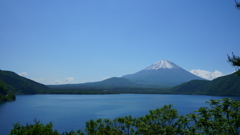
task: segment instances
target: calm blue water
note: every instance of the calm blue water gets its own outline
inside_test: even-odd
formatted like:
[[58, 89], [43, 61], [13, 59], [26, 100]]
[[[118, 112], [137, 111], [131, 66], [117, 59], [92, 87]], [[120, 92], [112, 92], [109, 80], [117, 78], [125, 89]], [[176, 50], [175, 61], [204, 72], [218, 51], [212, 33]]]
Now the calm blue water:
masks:
[[[56, 129], [61, 133], [65, 131], [77, 130], [80, 129], [84, 131], [85, 122], [91, 119], [104, 118], [109, 118], [111, 119], [122, 116], [131, 115], [134, 117], [138, 117], [147, 114], [150, 109], [154, 109], [159, 108], [166, 104], [173, 104], [173, 108], [177, 109], [180, 114], [184, 115], [192, 112], [200, 107], [207, 106], [209, 105], [204, 102], [213, 99], [219, 99], [227, 97], [213, 96], [191, 95], [171, 95], [163, 94], [165, 95], [157, 94], [116, 94], [112, 95], [17, 95], [17, 100], [12, 102], [0, 103], [0, 134], [3, 135], [8, 134], [12, 128], [12, 124], [18, 122], [25, 125], [27, 123], [33, 123], [33, 119], [36, 118], [45, 124], [49, 123], [51, 121], [54, 125], [54, 129]], [[235, 98], [235, 100], [239, 100], [239, 98]]]

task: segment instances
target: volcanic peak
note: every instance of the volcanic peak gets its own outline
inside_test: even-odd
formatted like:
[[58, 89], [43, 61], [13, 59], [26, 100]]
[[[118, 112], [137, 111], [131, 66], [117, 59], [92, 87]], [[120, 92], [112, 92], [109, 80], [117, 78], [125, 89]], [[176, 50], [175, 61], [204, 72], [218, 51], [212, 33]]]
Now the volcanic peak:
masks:
[[151, 70], [166, 69], [177, 69], [178, 67], [178, 69], [182, 67], [180, 67], [174, 63], [168, 60], [163, 60], [159, 61], [144, 69], [145, 70]]

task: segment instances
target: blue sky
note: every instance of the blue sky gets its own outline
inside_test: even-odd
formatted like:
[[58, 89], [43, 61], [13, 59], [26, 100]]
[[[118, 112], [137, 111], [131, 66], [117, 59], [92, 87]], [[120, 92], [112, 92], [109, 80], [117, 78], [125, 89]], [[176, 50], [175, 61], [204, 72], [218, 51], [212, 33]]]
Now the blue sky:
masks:
[[231, 73], [236, 69], [227, 62], [227, 55], [233, 52], [237, 55], [240, 55], [240, 10], [235, 7], [234, 0], [226, 1], [209, 0], [197, 1], [187, 0], [183, 1], [175, 0], [171, 1], [161, 0], [153, 0], [149, 1], [143, 0], [75, 0], [68, 1], [64, 0], [43, 0], [39, 1], [27, 0], [22, 1], [16, 0], [0, 0], [0, 45], [1, 49], [0, 58], [0, 69], [13, 71], [26, 77], [37, 81], [44, 84], [51, 84], [78, 83], [99, 81], [109, 77], [120, 77], [127, 74], [131, 74], [143, 69], [160, 60], [169, 60], [189, 71], [194, 70], [200, 74], [204, 72], [212, 73], [216, 70], [223, 74], [227, 74]]

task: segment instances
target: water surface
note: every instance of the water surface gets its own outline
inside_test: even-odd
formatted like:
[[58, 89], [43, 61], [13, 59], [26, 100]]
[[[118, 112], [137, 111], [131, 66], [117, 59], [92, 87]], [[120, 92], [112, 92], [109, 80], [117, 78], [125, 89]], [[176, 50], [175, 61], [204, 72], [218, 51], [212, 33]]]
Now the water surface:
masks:
[[[0, 131], [1, 135], [8, 134], [12, 128], [12, 124], [19, 122], [20, 124], [33, 123], [33, 119], [36, 118], [45, 124], [49, 123], [51, 121], [54, 125], [54, 129], [56, 129], [61, 133], [65, 131], [77, 130], [80, 129], [84, 131], [85, 127], [85, 122], [91, 119], [104, 118], [108, 118], [112, 119], [118, 117], [130, 115], [134, 117], [138, 117], [147, 114], [150, 109], [154, 109], [159, 108], [167, 104], [173, 104], [173, 108], [177, 109], [179, 114], [185, 115], [192, 112], [200, 107], [209, 106], [205, 102], [211, 99], [219, 99], [227, 97], [214, 96], [192, 95], [153, 94], [114, 94], [112, 95], [17, 95], [17, 100], [12, 102], [0, 103]], [[238, 100], [240, 98], [234, 98]]]

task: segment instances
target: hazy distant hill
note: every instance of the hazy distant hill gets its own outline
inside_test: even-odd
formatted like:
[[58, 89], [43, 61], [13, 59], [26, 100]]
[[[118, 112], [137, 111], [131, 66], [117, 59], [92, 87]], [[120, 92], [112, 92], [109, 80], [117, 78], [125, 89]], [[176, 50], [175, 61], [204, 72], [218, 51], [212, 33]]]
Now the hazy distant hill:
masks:
[[215, 79], [211, 81], [199, 80], [195, 80], [184, 83], [175, 87], [170, 90], [175, 93], [178, 93], [201, 94], [220, 95], [225, 95], [240, 96], [240, 76], [239, 76], [235, 73], [233, 73], [233, 74], [225, 76], [220, 77]]
[[123, 76], [123, 78], [126, 78], [132, 81], [140, 84], [144, 84], [152, 86], [167, 87], [172, 87], [191, 80], [197, 80], [195, 79], [202, 80], [206, 80], [193, 74], [180, 67], [172, 62], [168, 60], [163, 60], [158, 62], [157, 62], [146, 68], [136, 73], [128, 75]]
[[98, 82], [87, 83], [79, 84], [74, 84], [54, 85], [49, 85], [50, 89], [51, 87], [51, 93], [60, 94], [60, 93], [71, 94], [108, 94], [127, 93], [149, 93], [153, 94], [158, 93], [156, 94], [163, 93], [169, 93], [168, 90], [169, 89], [162, 89], [158, 88], [148, 87], [144, 85], [140, 85], [133, 82], [125, 78], [123, 78], [114, 77]]
[[98, 86], [107, 86], [114, 87], [112, 86], [117, 87], [128, 87], [135, 86], [137, 85], [133, 82], [129, 80], [124, 78], [113, 77], [99, 82], [97, 82], [93, 85]]
[[0, 80], [6, 84], [7, 85], [7, 89], [12, 91], [16, 93], [31, 94], [43, 93], [47, 93], [47, 89], [48, 91], [50, 88], [44, 85], [31, 80], [24, 77], [20, 76], [17, 74], [13, 72], [9, 71], [4, 71], [0, 70]]
[[72, 84], [56, 85], [47, 85], [51, 88], [66, 89], [71, 89], [88, 88], [105, 88], [122, 87], [133, 87], [138, 86], [135, 83], [129, 80], [124, 78], [113, 77], [102, 81], [89, 83], [76, 84]]

